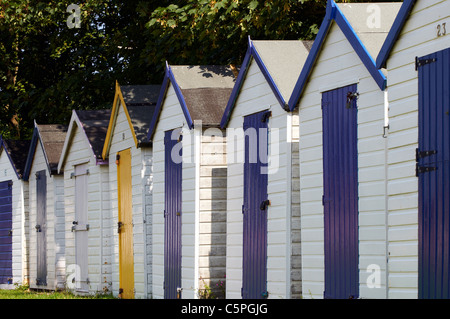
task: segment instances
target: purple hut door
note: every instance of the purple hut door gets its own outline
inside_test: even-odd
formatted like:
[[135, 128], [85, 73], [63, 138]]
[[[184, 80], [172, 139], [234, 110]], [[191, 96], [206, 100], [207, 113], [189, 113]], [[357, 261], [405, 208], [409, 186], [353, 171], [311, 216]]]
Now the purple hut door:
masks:
[[165, 209], [164, 213], [165, 223], [164, 246], [164, 298], [169, 299], [181, 298], [181, 236], [182, 180], [182, 165], [181, 158], [182, 152], [181, 145], [181, 137], [179, 129], [178, 130], [166, 131], [164, 140], [165, 148]]
[[46, 229], [47, 224], [46, 223], [46, 203], [47, 193], [46, 172], [47, 171], [44, 170], [36, 172], [36, 203], [37, 207], [36, 224], [35, 228], [37, 233], [37, 238], [36, 242], [37, 248], [37, 270], [36, 285], [47, 285], [47, 252]]
[[450, 136], [450, 48], [418, 59], [417, 64], [419, 79], [419, 147], [416, 152], [419, 199], [419, 298], [428, 299], [450, 299], [450, 245], [449, 241], [450, 233]]
[[357, 89], [356, 84], [323, 93], [322, 97], [323, 131], [323, 179], [324, 188], [323, 203], [324, 207], [325, 283], [324, 297], [338, 299], [357, 298], [359, 294], [358, 245], [358, 174], [357, 151]]
[[0, 183], [0, 284], [12, 284], [12, 181], [5, 181]]
[[244, 202], [242, 210], [243, 216], [243, 274], [242, 297], [245, 299], [259, 299], [267, 297], [267, 216], [268, 196], [267, 192], [268, 178], [267, 172], [268, 146], [268, 119], [270, 115], [268, 110], [244, 117], [245, 149], [244, 176]]

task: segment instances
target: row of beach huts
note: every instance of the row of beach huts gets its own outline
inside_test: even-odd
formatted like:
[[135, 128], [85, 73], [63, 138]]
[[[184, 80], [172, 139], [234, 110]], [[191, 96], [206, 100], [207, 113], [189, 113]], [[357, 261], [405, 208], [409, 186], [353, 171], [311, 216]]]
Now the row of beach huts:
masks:
[[27, 282], [32, 289], [68, 289], [79, 294], [111, 293], [122, 298], [199, 298], [211, 296], [236, 299], [261, 298], [450, 298], [450, 34], [450, 0], [405, 0], [401, 3], [361, 3], [339, 4], [328, 0], [325, 16], [315, 41], [270, 41], [249, 39], [247, 52], [240, 67], [208, 65], [188, 66], [167, 64], [161, 85], [117, 85], [111, 110], [74, 110], [69, 123], [36, 124], [31, 141], [0, 140], [0, 289]]

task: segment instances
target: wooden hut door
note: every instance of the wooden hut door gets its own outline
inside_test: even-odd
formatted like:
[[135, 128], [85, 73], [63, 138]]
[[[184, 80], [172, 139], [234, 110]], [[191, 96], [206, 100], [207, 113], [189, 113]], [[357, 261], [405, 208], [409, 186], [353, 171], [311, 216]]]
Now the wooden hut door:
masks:
[[0, 183], [0, 284], [12, 284], [12, 181], [4, 181]]
[[430, 299], [445, 299], [450, 298], [450, 199], [450, 65], [450, 48], [417, 59], [417, 63], [419, 87], [419, 141], [416, 153], [416, 174], [418, 178], [419, 205], [419, 298]]
[[164, 298], [169, 299], [181, 298], [181, 245], [181, 230], [182, 224], [181, 220], [182, 200], [182, 163], [181, 159], [182, 153], [182, 148], [180, 131], [178, 130], [166, 131], [164, 140], [165, 148], [165, 200], [164, 219], [165, 223], [164, 238]]
[[35, 226], [37, 238], [36, 240], [37, 250], [37, 270], [36, 285], [47, 285], [47, 249], [46, 226], [47, 217], [46, 213], [47, 205], [46, 207], [47, 191], [47, 181], [46, 170], [36, 172], [36, 203], [37, 207], [36, 216], [36, 226]]
[[84, 291], [89, 291], [88, 276], [88, 232], [89, 228], [88, 223], [88, 173], [87, 164], [76, 165], [74, 174], [75, 182], [75, 219], [72, 224], [72, 229], [75, 233], [75, 256], [76, 264], [79, 270], [79, 276], [75, 277], [80, 281], [76, 283], [77, 290]]
[[118, 196], [119, 212], [117, 229], [119, 234], [119, 260], [120, 294], [122, 298], [127, 299], [134, 298], [134, 266], [133, 243], [132, 203], [132, 190], [131, 167], [131, 150], [127, 149], [117, 153], [118, 190]]
[[267, 288], [267, 219], [268, 197], [267, 191], [268, 181], [267, 169], [268, 149], [268, 120], [270, 112], [264, 111], [244, 117], [245, 148], [243, 210], [243, 272], [242, 297], [245, 299], [261, 299], [268, 297]]
[[323, 196], [324, 216], [324, 239], [325, 285], [324, 298], [342, 299], [357, 298], [359, 294], [358, 211], [358, 164], [357, 141], [357, 85], [349, 86], [322, 93], [323, 137], [323, 178], [324, 192]]

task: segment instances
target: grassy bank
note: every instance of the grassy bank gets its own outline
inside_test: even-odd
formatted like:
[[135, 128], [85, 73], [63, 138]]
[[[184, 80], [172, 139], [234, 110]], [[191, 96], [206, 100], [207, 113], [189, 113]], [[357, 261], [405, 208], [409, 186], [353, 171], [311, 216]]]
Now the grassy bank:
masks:
[[55, 292], [53, 291], [36, 291], [28, 289], [28, 287], [24, 286], [20, 286], [15, 289], [9, 290], [0, 289], [0, 299], [115, 299], [112, 295], [101, 294], [92, 296], [77, 296], [70, 292], [62, 291]]

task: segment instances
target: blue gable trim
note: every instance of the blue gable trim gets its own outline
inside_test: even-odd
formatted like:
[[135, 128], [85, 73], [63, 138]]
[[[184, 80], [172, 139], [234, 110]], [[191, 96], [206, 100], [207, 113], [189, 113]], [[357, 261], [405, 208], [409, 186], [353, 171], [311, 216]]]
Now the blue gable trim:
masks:
[[386, 86], [386, 78], [382, 72], [376, 67], [374, 59], [370, 55], [350, 24], [333, 0], [328, 0], [326, 10], [326, 14], [320, 28], [312, 47], [295, 87], [289, 102], [290, 111], [294, 110], [304, 90], [308, 79], [313, 69], [331, 25], [332, 22], [335, 21], [348, 40], [352, 47], [359, 57], [381, 90], [384, 90]]
[[276, 98], [284, 110], [290, 111], [288, 104], [283, 97], [257, 51], [249, 36], [248, 44], [248, 48], [242, 64], [241, 69], [239, 73], [228, 102], [223, 116], [220, 124], [222, 128], [226, 127], [230, 118], [235, 105], [236, 101], [241, 89], [250, 64], [252, 58], [254, 59], [272, 90]]
[[411, 11], [413, 7], [417, 0], [404, 0], [402, 5], [397, 16], [381, 49], [379, 53], [377, 58], [376, 63], [377, 68], [382, 68], [386, 67], [386, 63], [388, 58], [395, 43], [403, 27], [406, 22]]
[[38, 141], [39, 141], [39, 135], [38, 128], [35, 126], [31, 140], [30, 147], [28, 153], [26, 162], [24, 170], [23, 179], [24, 181], [28, 181], [34, 156]]
[[177, 97], [181, 106], [189, 128], [192, 129], [194, 125], [183, 96], [180, 88], [176, 81], [173, 73], [170, 67], [166, 61], [166, 67], [165, 74], [158, 99], [154, 114], [148, 131], [147, 138], [151, 142], [152, 140], [161, 111], [163, 102], [170, 82], [171, 82], [174, 88]]

